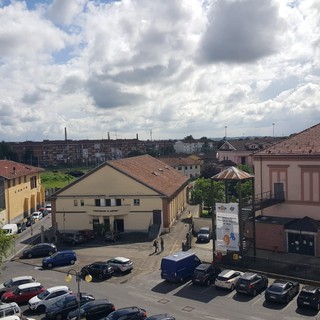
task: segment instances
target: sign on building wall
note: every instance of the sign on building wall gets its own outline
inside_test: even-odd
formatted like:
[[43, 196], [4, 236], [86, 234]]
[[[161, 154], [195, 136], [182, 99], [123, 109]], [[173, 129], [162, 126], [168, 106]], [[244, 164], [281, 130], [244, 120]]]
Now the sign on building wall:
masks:
[[224, 252], [228, 250], [235, 251], [239, 251], [239, 222], [238, 218], [239, 206], [237, 203], [216, 203], [216, 242], [215, 247], [217, 251], [222, 251]]

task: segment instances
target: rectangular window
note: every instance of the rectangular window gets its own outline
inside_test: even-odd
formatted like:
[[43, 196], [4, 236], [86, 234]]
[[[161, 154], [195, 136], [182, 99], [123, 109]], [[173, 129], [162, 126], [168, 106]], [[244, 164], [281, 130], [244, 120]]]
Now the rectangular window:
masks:
[[24, 179], [24, 183], [28, 182], [27, 181], [27, 176], [25, 174]]
[[111, 206], [111, 199], [105, 199], [106, 206]]
[[74, 206], [78, 206], [78, 200], [76, 198], [74, 201]]
[[15, 186], [16, 184], [16, 182], [14, 178], [12, 181], [12, 186]]
[[95, 199], [95, 206], [100, 206], [100, 199]]
[[189, 167], [185, 166], [185, 170], [188, 170], [188, 168]]
[[18, 183], [21, 184], [21, 177], [18, 178]]
[[192, 166], [188, 167], [191, 169], [189, 170], [192, 170]]
[[121, 199], [116, 199], [116, 206], [121, 206]]
[[134, 206], [140, 206], [140, 199], [134, 199]]
[[182, 169], [182, 167], [179, 166], [178, 169], [180, 172]]
[[80, 206], [84, 206], [84, 200], [80, 200]]

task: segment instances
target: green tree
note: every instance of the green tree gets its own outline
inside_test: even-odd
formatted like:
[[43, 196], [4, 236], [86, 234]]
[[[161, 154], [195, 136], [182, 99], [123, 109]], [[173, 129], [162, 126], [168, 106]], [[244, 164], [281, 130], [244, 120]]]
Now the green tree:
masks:
[[212, 206], [213, 200], [215, 201], [213, 202], [219, 202], [223, 201], [224, 197], [224, 190], [223, 183], [215, 181], [213, 183], [213, 191], [214, 189], [213, 199], [212, 198], [211, 179], [205, 178], [200, 178], [195, 181], [193, 188], [191, 192], [191, 199], [192, 203], [197, 204], [203, 204], [203, 205], [211, 208]]
[[13, 250], [15, 240], [15, 236], [7, 235], [5, 231], [1, 229], [0, 230], [0, 266], [2, 266], [3, 261], [5, 257], [7, 257], [9, 253]]
[[18, 156], [16, 152], [12, 151], [10, 144], [6, 143], [3, 140], [0, 144], [0, 159], [8, 159], [13, 161], [17, 161], [18, 160]]

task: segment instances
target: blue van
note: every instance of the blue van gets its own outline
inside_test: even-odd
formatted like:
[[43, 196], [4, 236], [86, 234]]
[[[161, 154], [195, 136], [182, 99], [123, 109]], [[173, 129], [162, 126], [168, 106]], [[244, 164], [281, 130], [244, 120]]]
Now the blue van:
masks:
[[186, 278], [191, 278], [194, 273], [196, 267], [201, 264], [201, 260], [197, 257], [195, 253], [182, 251], [162, 258], [161, 265], [161, 278], [173, 282], [183, 282]]

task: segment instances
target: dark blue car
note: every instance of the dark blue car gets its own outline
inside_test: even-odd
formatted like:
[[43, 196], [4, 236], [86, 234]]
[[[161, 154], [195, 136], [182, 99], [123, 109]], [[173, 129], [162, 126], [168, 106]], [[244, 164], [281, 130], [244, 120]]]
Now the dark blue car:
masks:
[[71, 265], [69, 264], [73, 265], [77, 259], [77, 257], [74, 251], [70, 250], [67, 250], [63, 251], [59, 251], [49, 257], [44, 258], [42, 261], [42, 267], [45, 268], [52, 268], [58, 266]]

